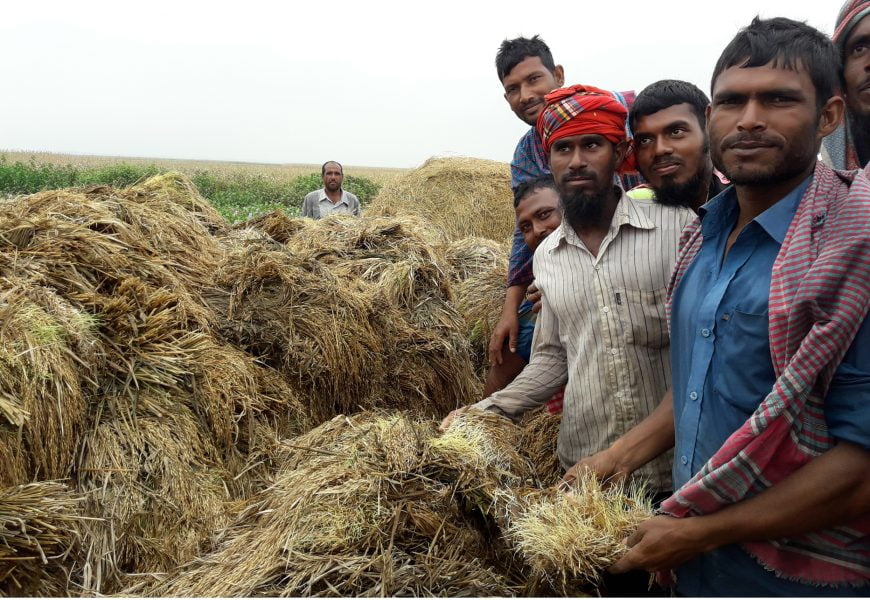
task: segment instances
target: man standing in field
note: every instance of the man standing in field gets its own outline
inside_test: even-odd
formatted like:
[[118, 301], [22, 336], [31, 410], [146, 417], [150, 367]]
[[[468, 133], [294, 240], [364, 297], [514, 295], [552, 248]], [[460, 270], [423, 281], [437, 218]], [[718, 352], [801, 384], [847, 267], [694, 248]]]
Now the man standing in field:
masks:
[[651, 84], [638, 95], [629, 113], [629, 122], [634, 135], [634, 146], [638, 169], [652, 188], [656, 202], [670, 206], [685, 206], [697, 213], [700, 207], [726, 187], [713, 167], [706, 128], [705, 112], [710, 103], [707, 96], [693, 84], [677, 80], [663, 80]]
[[853, 169], [865, 166], [870, 158], [870, 0], [848, 0], [842, 7], [838, 16], [833, 39], [844, 65], [845, 98], [847, 111], [845, 122], [831, 135], [824, 140], [823, 154], [831, 166], [838, 169]]
[[306, 195], [303, 202], [302, 216], [311, 218], [318, 219], [334, 214], [348, 214], [359, 216], [360, 212], [360, 204], [358, 198], [353, 194], [342, 189], [343, 175], [343, 168], [338, 162], [328, 161], [322, 165], [322, 179], [325, 186]]
[[713, 162], [735, 185], [707, 203], [684, 233], [669, 292], [673, 354], [673, 394], [649, 418], [587, 463], [602, 477], [628, 473], [673, 447], [675, 494], [660, 506], [665, 515], [646, 520], [628, 540], [630, 550], [613, 568], [614, 573], [636, 568], [676, 573], [676, 593], [683, 596], [867, 596], [870, 586], [870, 337], [866, 316], [870, 300], [870, 181], [865, 170], [838, 174], [816, 159], [822, 139], [840, 124], [845, 106], [840, 95], [841, 58], [829, 38], [805, 24], [781, 18], [756, 20], [730, 42], [714, 68], [708, 126]]
[[[529, 39], [522, 37], [503, 41], [496, 55], [496, 70], [504, 89], [504, 97], [515, 114], [530, 127], [517, 144], [511, 164], [511, 185], [514, 190], [523, 182], [550, 174], [550, 169], [540, 136], [534, 127], [544, 107], [544, 96], [564, 84], [564, 73], [562, 65], [556, 65], [549, 48], [538, 35]], [[490, 363], [498, 380], [509, 382], [519, 360], [515, 354], [528, 355], [529, 348], [518, 349], [519, 340], [530, 340], [534, 324], [534, 319], [520, 320], [519, 313], [526, 314], [533, 304], [527, 297], [528, 292], [535, 299], [539, 298], [533, 285], [532, 263], [533, 253], [524, 242], [522, 233], [518, 226], [514, 233], [510, 257], [506, 296], [500, 320], [494, 328], [489, 347]], [[622, 187], [629, 189], [641, 181], [636, 173], [627, 172], [622, 175]], [[632, 92], [616, 93], [608, 92], [628, 109], [634, 96]]]

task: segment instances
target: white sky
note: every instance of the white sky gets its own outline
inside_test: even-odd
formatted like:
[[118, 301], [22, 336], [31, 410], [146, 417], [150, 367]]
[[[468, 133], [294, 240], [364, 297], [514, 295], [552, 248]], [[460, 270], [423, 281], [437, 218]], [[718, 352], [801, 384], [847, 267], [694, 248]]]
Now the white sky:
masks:
[[0, 98], [0, 148], [89, 154], [290, 163], [320, 163], [333, 158], [349, 165], [411, 167], [434, 155], [463, 155], [509, 161], [517, 139], [527, 128], [509, 110], [494, 68], [494, 55], [502, 39], [540, 33], [566, 71], [566, 84], [584, 83], [617, 90], [637, 90], [663, 77], [689, 80], [709, 94], [709, 74], [726, 43], [756, 14], [802, 19], [830, 35], [840, 0], [656, 0], [546, 2], [532, 0], [477, 3], [469, 1], [403, 2], [370, 1], [297, 3], [253, 0], [244, 1], [55, 2], [14, 0], [4, 3], [0, 29], [0, 79], [6, 84]]

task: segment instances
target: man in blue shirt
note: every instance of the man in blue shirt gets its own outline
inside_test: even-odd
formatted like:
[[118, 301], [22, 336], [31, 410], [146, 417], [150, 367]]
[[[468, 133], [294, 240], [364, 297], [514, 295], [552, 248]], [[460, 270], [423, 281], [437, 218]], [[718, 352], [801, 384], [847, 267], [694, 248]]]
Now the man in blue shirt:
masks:
[[[833, 177], [815, 165], [822, 138], [835, 129], [842, 119], [845, 104], [837, 94], [841, 69], [836, 51], [824, 35], [804, 24], [784, 19], [756, 20], [729, 44], [714, 70], [708, 126], [713, 163], [735, 184], [700, 209], [701, 246], [671, 293], [672, 392], [651, 416], [606, 450], [588, 459], [587, 465], [603, 477], [626, 475], [668, 448], [675, 447], [674, 484], [678, 496], [694, 476], [747, 421], [772, 390], [777, 379], [771, 354], [768, 310], [772, 270], [795, 215], [818, 173]], [[857, 542], [844, 547], [840, 561], [824, 556], [812, 544], [826, 542], [821, 535], [806, 535], [867, 518], [870, 510], [870, 366], [870, 327], [865, 319], [837, 369], [823, 402], [823, 417], [834, 445], [774, 484], [714, 512], [681, 518], [660, 515], [642, 524], [628, 542], [630, 549], [613, 567], [614, 572], [642, 568], [653, 571], [675, 570], [677, 594], [691, 596], [867, 596], [870, 582], [866, 534], [856, 529]], [[747, 551], [746, 544], [763, 542], [800, 560], [814, 559], [813, 572], [780, 572]], [[801, 536], [814, 541], [801, 548], [788, 541]], [[826, 572], [849, 573], [838, 580], [817, 577]], [[720, 488], [721, 497], [728, 497], [730, 490]]]

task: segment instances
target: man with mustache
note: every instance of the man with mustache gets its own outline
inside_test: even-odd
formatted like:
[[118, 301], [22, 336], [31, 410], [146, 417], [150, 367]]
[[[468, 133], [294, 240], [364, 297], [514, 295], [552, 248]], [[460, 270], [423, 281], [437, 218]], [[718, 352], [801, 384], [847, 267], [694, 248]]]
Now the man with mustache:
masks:
[[709, 103], [707, 96], [693, 84], [677, 80], [663, 80], [651, 84], [638, 95], [629, 113], [629, 123], [634, 134], [634, 146], [638, 169], [654, 192], [656, 201], [664, 205], [688, 207], [697, 213], [699, 207], [722, 191], [725, 185], [715, 171], [711, 160], [707, 135], [705, 111]]
[[[534, 275], [543, 296], [530, 363], [510, 385], [472, 406], [516, 418], [545, 402], [560, 386], [565, 386], [562, 420], [556, 449], [563, 467], [569, 469], [581, 458], [604, 449], [651, 412], [670, 385], [669, 340], [664, 301], [665, 290], [677, 252], [680, 232], [695, 216], [686, 208], [668, 207], [643, 200], [630, 200], [612, 177], [623, 166], [628, 147], [625, 127], [627, 111], [610, 93], [590, 86], [575, 86], [551, 92], [537, 125], [563, 204], [562, 224], [539, 244], [535, 254]], [[663, 456], [639, 470], [639, 476], [650, 483], [653, 493], [666, 493], [671, 489], [669, 457]], [[446, 427], [463, 407], [447, 416], [441, 426]], [[640, 589], [617, 591], [640, 594], [647, 584], [645, 575]]]
[[[564, 84], [564, 72], [561, 65], [556, 65], [549, 48], [539, 36], [523, 37], [503, 41], [496, 56], [496, 70], [504, 89], [504, 97], [517, 117], [531, 126], [517, 144], [511, 164], [511, 187], [515, 190], [522, 183], [550, 174], [548, 160], [535, 124], [545, 105], [544, 96]], [[530, 346], [518, 347], [525, 340], [530, 340], [535, 322], [533, 318], [520, 319], [519, 314], [539, 309], [539, 294], [533, 284], [532, 265], [533, 252], [526, 244], [518, 226], [514, 233], [510, 257], [506, 296], [501, 317], [491, 336], [489, 350], [491, 370], [488, 380], [488, 388], [499, 382], [510, 382], [528, 363], [521, 357], [529, 354]], [[621, 178], [623, 187], [628, 190], [640, 182], [639, 174], [626, 169]], [[634, 92], [610, 93], [628, 109], [634, 98]], [[557, 401], [548, 407], [555, 412], [559, 409]]]
[[843, 169], [852, 169], [865, 166], [870, 158], [870, 17], [870, 0], [849, 0], [842, 6], [837, 19], [836, 28], [832, 38], [839, 52], [844, 65], [844, 73], [846, 108], [846, 121], [833, 133], [824, 140], [823, 155], [834, 168]]
[[666, 574], [675, 569], [677, 596], [866, 596], [870, 590], [870, 361], [870, 327], [865, 319], [870, 301], [870, 182], [866, 171], [835, 172], [816, 159], [822, 139], [840, 124], [845, 107], [839, 93], [840, 56], [827, 36], [805, 24], [782, 18], [756, 19], [726, 47], [712, 74], [712, 101], [707, 117], [713, 163], [735, 184], [701, 208], [699, 218], [685, 230], [669, 291], [673, 370], [672, 402], [667, 400], [646, 420], [599, 456], [597, 472], [628, 473], [673, 446], [675, 494], [661, 504], [662, 514], [643, 523], [627, 541], [630, 549], [614, 566], [612, 572], [641, 568]]

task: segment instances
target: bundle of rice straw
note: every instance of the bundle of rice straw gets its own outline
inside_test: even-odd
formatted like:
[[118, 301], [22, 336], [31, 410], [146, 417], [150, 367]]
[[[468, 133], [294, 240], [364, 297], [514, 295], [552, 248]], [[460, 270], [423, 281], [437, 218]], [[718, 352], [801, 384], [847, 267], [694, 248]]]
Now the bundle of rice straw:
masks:
[[289, 217], [281, 209], [273, 211], [234, 225], [232, 231], [237, 232], [253, 230], [268, 234], [275, 242], [286, 243], [315, 222], [311, 220], [299, 217]]
[[533, 467], [534, 473], [541, 486], [545, 487], [556, 485], [561, 479], [563, 471], [557, 452], [557, 445], [561, 421], [561, 414], [551, 414], [543, 408], [525, 414], [520, 423], [521, 432], [520, 446], [524, 455], [528, 457]]
[[156, 391], [158, 398], [143, 397], [143, 401], [154, 410], [163, 403], [166, 411], [160, 418], [149, 416], [138, 417], [133, 421], [110, 419], [98, 425], [85, 439], [78, 471], [79, 489], [87, 495], [85, 514], [93, 518], [83, 527], [83, 543], [86, 553], [79, 575], [81, 587], [88, 593], [112, 593], [127, 583], [127, 576], [139, 573], [165, 572], [211, 548], [213, 533], [227, 524], [229, 516], [229, 495], [224, 483], [229, 477], [220, 465], [217, 452], [192, 412]]
[[514, 516], [509, 527], [508, 537], [536, 574], [567, 594], [578, 585], [597, 585], [602, 572], [626, 552], [624, 539], [634, 531], [639, 523], [652, 516], [652, 506], [643, 488], [637, 485], [627, 487], [619, 483], [603, 487], [591, 471], [587, 471], [577, 480], [571, 492], [564, 493], [553, 488], [516, 499], [521, 508]]
[[383, 186], [371, 205], [366, 210], [367, 215], [419, 215], [430, 221], [437, 230], [454, 240], [473, 236], [484, 237], [500, 242], [508, 240], [514, 228], [515, 220], [510, 182], [509, 166], [504, 163], [472, 158], [459, 157], [455, 158], [430, 158], [419, 168], [399, 176]]
[[71, 591], [68, 584], [70, 566], [76, 557], [79, 545], [79, 528], [83, 520], [78, 514], [83, 497], [72, 493], [62, 483], [47, 481], [18, 486], [0, 488], [0, 594], [7, 597], [42, 596], [71, 596]]
[[0, 471], [0, 486], [21, 484], [36, 479], [62, 478], [69, 475], [86, 419], [87, 404], [84, 387], [93, 389], [93, 380], [99, 362], [95, 352], [95, 327], [90, 315], [75, 308], [37, 281], [0, 278], [0, 368], [0, 454], [3, 458], [3, 467]]
[[308, 257], [296, 257], [280, 246], [261, 243], [231, 249], [214, 274], [215, 288], [205, 296], [207, 301], [219, 316], [219, 328], [222, 334], [235, 345], [279, 370], [295, 389], [305, 392], [312, 400], [311, 417], [320, 421], [340, 412], [353, 410], [373, 396], [383, 378], [382, 359], [388, 341], [381, 336], [374, 324], [378, 319], [370, 287], [338, 278], [317, 261]]
[[420, 474], [420, 467], [427, 441], [434, 435], [433, 423], [420, 421], [405, 414], [361, 413], [351, 417], [337, 417], [306, 434], [285, 443], [280, 461], [284, 466], [270, 489], [265, 492], [223, 533], [223, 541], [214, 552], [181, 567], [164, 580], [130, 589], [126, 593], [168, 596], [243, 596], [266, 595], [296, 596], [451, 595], [509, 595], [514, 589], [480, 558], [486, 542], [455, 508], [450, 487]]

